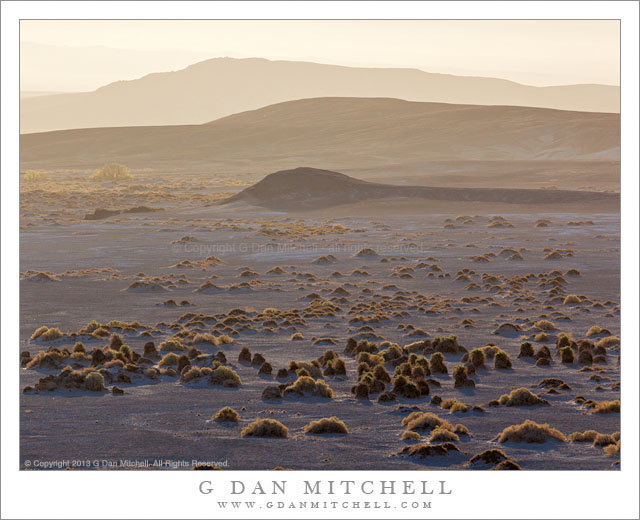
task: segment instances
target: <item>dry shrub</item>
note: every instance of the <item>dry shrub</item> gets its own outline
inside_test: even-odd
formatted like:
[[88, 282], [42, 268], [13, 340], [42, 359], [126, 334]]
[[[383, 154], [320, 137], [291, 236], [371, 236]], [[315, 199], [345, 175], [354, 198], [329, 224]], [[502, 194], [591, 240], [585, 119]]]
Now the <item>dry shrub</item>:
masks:
[[508, 369], [512, 368], [512, 364], [509, 357], [507, 353], [499, 349], [495, 354], [494, 359], [494, 368], [499, 369]]
[[535, 354], [533, 346], [529, 341], [521, 343], [518, 358], [527, 357], [534, 357]]
[[409, 430], [405, 430], [402, 434], [401, 436], [401, 440], [405, 440], [416, 441], [420, 440], [420, 434], [414, 431]]
[[406, 427], [407, 430], [432, 430], [438, 427], [450, 430], [453, 430], [453, 426], [447, 421], [439, 417], [435, 414], [431, 412], [419, 412], [417, 411], [410, 414], [402, 420], [402, 425]]
[[611, 333], [609, 330], [601, 328], [601, 327], [595, 325], [591, 327], [590, 327], [586, 334], [587, 337], [603, 334], [611, 335]]
[[252, 356], [250, 351], [248, 347], [244, 346], [239, 353], [238, 357], [238, 361], [240, 362], [251, 363], [252, 359]]
[[445, 442], [456, 442], [460, 440], [457, 434], [445, 428], [436, 427], [432, 432], [431, 435], [428, 439], [430, 443]]
[[568, 295], [563, 299], [563, 304], [567, 305], [568, 304], [578, 304], [582, 301], [579, 296], [575, 295]]
[[585, 403], [585, 406], [590, 409], [592, 413], [601, 414], [616, 413], [620, 413], [620, 400], [615, 400], [611, 401], [593, 401]]
[[215, 336], [209, 333], [199, 333], [194, 336], [193, 343], [195, 345], [202, 344], [206, 344], [214, 346], [218, 346], [219, 342]]
[[500, 433], [497, 439], [500, 443], [510, 442], [519, 443], [544, 443], [548, 440], [553, 439], [566, 443], [566, 437], [560, 431], [549, 426], [549, 424], [539, 424], [531, 420], [527, 420], [521, 424], [509, 426]]
[[471, 434], [470, 433], [467, 427], [461, 424], [456, 424], [454, 428], [453, 432], [459, 436], [468, 436]]
[[424, 444], [417, 444], [410, 446], [406, 446], [394, 454], [397, 455], [405, 455], [414, 458], [424, 459], [425, 458], [435, 456], [445, 456], [455, 452], [461, 452], [454, 443], [443, 443], [441, 444], [430, 445]]
[[448, 372], [447, 368], [444, 362], [444, 356], [439, 352], [435, 352], [437, 353], [432, 354], [429, 360], [430, 369], [433, 374], [447, 374]]
[[185, 348], [179, 338], [169, 338], [160, 344], [158, 348], [161, 351], [177, 352], [185, 350]]
[[180, 381], [186, 383], [200, 379], [203, 375], [201, 369], [195, 366], [191, 367], [192, 366], [185, 366], [181, 372]]
[[301, 333], [297, 332], [295, 333], [293, 333], [290, 338], [291, 341], [297, 341], [304, 340], [304, 336]]
[[545, 405], [549, 405], [549, 402], [533, 393], [525, 387], [521, 387], [501, 396], [498, 401], [501, 405], [508, 406], [526, 406]]
[[239, 422], [239, 415], [232, 407], [226, 406], [219, 410], [213, 417], [214, 420], [221, 422]]
[[465, 413], [471, 410], [472, 408], [471, 406], [458, 400], [454, 398], [450, 398], [445, 400], [441, 404], [441, 408], [447, 409], [452, 413], [456, 413], [458, 412]]
[[300, 376], [293, 384], [286, 387], [284, 391], [284, 395], [289, 395], [294, 394], [300, 396], [304, 396], [308, 395], [325, 398], [333, 398], [333, 390], [322, 380], [315, 380], [309, 376]]
[[158, 366], [177, 366], [180, 359], [178, 355], [172, 352], [171, 352], [167, 354], [159, 361]]
[[235, 387], [242, 384], [241, 380], [237, 373], [230, 367], [221, 365], [213, 370], [210, 376], [210, 383], [214, 385], [222, 385], [228, 387]]
[[600, 347], [609, 348], [615, 346], [619, 346], [620, 344], [620, 338], [616, 336], [609, 336], [599, 340], [595, 345], [596, 347]]
[[592, 430], [588, 430], [584, 432], [577, 432], [571, 433], [568, 437], [570, 441], [575, 442], [588, 442], [592, 443], [598, 435], [600, 435], [598, 431]]
[[271, 364], [267, 362], [264, 362], [261, 366], [258, 372], [259, 374], [270, 375], [272, 374], [273, 369]]
[[533, 326], [541, 330], [545, 331], [549, 331], [556, 330], [556, 327], [554, 323], [548, 320], [539, 320], [534, 323]]
[[493, 465], [498, 464], [508, 459], [507, 455], [502, 450], [498, 449], [489, 449], [475, 455], [470, 459], [469, 464], [488, 464]]
[[618, 456], [620, 453], [620, 441], [618, 440], [615, 444], [611, 444], [607, 446], [604, 447], [604, 453], [609, 456]]
[[543, 332], [542, 332], [535, 335], [534, 340], [537, 342], [544, 342], [548, 341], [549, 338], [547, 334]]
[[574, 354], [572, 348], [569, 346], [565, 346], [560, 349], [561, 362], [563, 363], [572, 364], [574, 361]]
[[288, 428], [279, 421], [265, 418], [266, 419], [258, 419], [247, 426], [242, 430], [241, 435], [243, 437], [269, 437], [286, 438], [288, 435]]
[[48, 328], [44, 326], [36, 330], [31, 337], [31, 339], [39, 338], [40, 340], [45, 342], [52, 341], [62, 338], [65, 335], [57, 328]]
[[485, 352], [482, 349], [476, 348], [469, 353], [469, 363], [476, 368], [483, 366], [486, 360]]
[[105, 383], [103, 375], [98, 372], [90, 372], [85, 379], [85, 388], [88, 390], [98, 392], [105, 390]]
[[617, 443], [612, 434], [606, 434], [598, 433], [593, 441], [593, 446], [602, 447]]
[[492, 469], [495, 470], [521, 470], [522, 468], [515, 462], [511, 460], [506, 460], [501, 462]]
[[334, 416], [329, 418], [324, 418], [311, 422], [304, 427], [304, 433], [321, 434], [347, 434], [348, 430], [344, 422]]

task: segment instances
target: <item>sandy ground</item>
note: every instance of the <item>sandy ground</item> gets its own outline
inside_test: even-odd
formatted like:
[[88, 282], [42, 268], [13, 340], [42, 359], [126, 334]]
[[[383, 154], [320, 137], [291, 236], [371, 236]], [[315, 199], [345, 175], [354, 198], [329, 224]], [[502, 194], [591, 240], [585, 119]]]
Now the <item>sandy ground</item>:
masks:
[[[464, 470], [473, 454], [498, 447], [525, 470], [617, 469], [617, 459], [588, 443], [547, 441], [543, 444], [498, 443], [493, 439], [506, 427], [528, 419], [548, 424], [566, 434], [593, 429], [606, 434], [620, 431], [620, 414], [594, 414], [574, 402], [576, 395], [602, 402], [620, 398], [619, 347], [611, 347], [598, 371], [580, 371], [583, 365], [561, 363], [554, 342], [561, 331], [581, 340], [593, 324], [619, 336], [620, 258], [619, 214], [557, 211], [542, 214], [501, 207], [499, 214], [514, 227], [488, 227], [497, 212], [485, 207], [473, 208], [464, 219], [445, 207], [415, 216], [371, 209], [358, 218], [347, 217], [348, 208], [331, 214], [290, 215], [249, 208], [235, 211], [202, 204], [188, 210], [179, 195], [160, 212], [120, 216], [98, 221], [82, 221], [80, 208], [74, 214], [60, 214], [61, 208], [43, 207], [33, 193], [23, 203], [23, 212], [49, 218], [24, 218], [21, 236], [20, 350], [35, 354], [52, 346], [71, 350], [76, 340], [68, 336], [52, 342], [28, 339], [39, 326], [57, 327], [64, 333], [76, 332], [92, 320], [139, 322], [143, 327], [122, 334], [124, 343], [140, 354], [147, 340], [158, 345], [177, 331], [168, 327], [186, 313], [215, 316], [190, 331], [220, 333], [223, 314], [237, 307], [257, 314], [268, 308], [308, 312], [311, 292], [339, 307], [332, 315], [305, 316], [303, 325], [253, 323], [254, 329], [230, 332], [233, 344], [197, 347], [204, 353], [222, 351], [243, 382], [237, 389], [178, 381], [177, 377], [161, 376], [156, 380], [135, 376], [130, 384], [117, 383], [125, 395], [63, 389], [20, 394], [21, 460], [101, 460], [145, 459], [227, 461], [228, 469], [426, 469], [433, 467]], [[356, 359], [343, 352], [348, 337], [362, 338], [366, 324], [377, 337], [376, 344], [388, 339], [401, 345], [454, 333], [467, 351], [492, 342], [509, 354], [514, 368], [498, 371], [491, 360], [473, 376], [475, 388], [454, 388], [451, 373], [463, 355], [445, 354], [449, 375], [431, 375], [430, 396], [385, 403], [356, 399], [349, 390], [358, 380]], [[275, 380], [275, 372], [290, 362], [315, 360], [330, 348], [346, 361], [348, 375], [324, 377], [334, 392], [334, 399], [303, 397], [266, 400], [261, 397], [263, 387], [296, 380]], [[401, 440], [403, 418], [415, 407], [468, 427], [470, 434], [456, 443], [461, 453], [423, 459], [391, 455], [414, 442]], [[552, 321], [556, 328], [534, 346], [548, 345], [552, 354], [551, 366], [536, 366], [534, 360], [517, 357], [520, 343], [540, 332], [531, 325], [540, 318]], [[289, 428], [288, 439], [242, 438], [239, 431], [257, 418], [276, 418]], [[546, 406], [489, 407], [487, 403], [517, 387], [526, 387], [551, 402]], [[348, 435], [308, 435], [302, 429], [313, 419], [337, 416], [349, 427]], [[571, 305], [555, 300], [539, 282], [558, 269], [564, 280], [559, 296], [579, 295], [584, 302]], [[274, 369], [274, 376], [258, 375], [258, 367], [237, 361], [242, 345], [262, 354]], [[485, 412], [450, 413], [431, 402], [432, 396], [453, 397], [470, 405], [482, 405]], [[222, 406], [232, 406], [241, 416], [240, 423], [228, 426], [210, 420]], [[21, 368], [21, 389], [59, 370]], [[536, 384], [545, 377], [559, 377], [571, 387], [551, 396]], [[126, 290], [134, 281], [159, 279], [160, 293]], [[354, 306], [377, 302], [378, 321], [349, 323], [354, 316], [377, 314]], [[213, 254], [223, 263], [185, 268], [170, 267], [183, 260], [202, 261]], [[508, 321], [523, 329], [513, 334], [493, 334], [497, 326]], [[499, 254], [505, 247], [520, 251], [523, 260], [511, 262]], [[106, 345], [110, 338], [82, 338], [88, 350]], [[509, 286], [509, 279], [533, 273], [539, 276], [517, 287]], [[207, 279], [222, 289], [209, 293], [196, 291]], [[501, 290], [483, 283], [482, 274], [496, 275]], [[335, 262], [322, 266], [312, 261], [327, 254], [335, 256]], [[378, 257], [355, 257], [362, 248], [373, 248]], [[314, 345], [313, 337], [334, 339], [336, 345]], [[188, 300], [190, 306], [165, 307], [162, 302]], [[37, 272], [47, 272], [53, 281], [30, 280]], [[469, 280], [454, 280], [462, 269], [472, 269]], [[544, 260], [551, 250], [560, 250], [562, 259]], [[296, 330], [306, 338], [300, 342], [289, 339]], [[538, 219], [549, 219], [548, 227], [535, 227]], [[568, 269], [579, 269], [580, 276], [566, 276]], [[285, 274], [266, 274], [279, 265]], [[411, 335], [409, 325], [427, 335]], [[349, 294], [331, 294], [339, 286]], [[241, 276], [246, 269], [257, 274]]]

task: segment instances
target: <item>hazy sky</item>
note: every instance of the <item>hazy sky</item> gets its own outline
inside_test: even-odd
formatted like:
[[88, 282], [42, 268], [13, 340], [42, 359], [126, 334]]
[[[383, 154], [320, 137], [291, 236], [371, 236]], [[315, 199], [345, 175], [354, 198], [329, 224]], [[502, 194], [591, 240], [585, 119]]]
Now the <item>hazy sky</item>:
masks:
[[[31, 79], [22, 89], [59, 90], [85, 90], [99, 87], [106, 82], [137, 77], [153, 71], [171, 70], [208, 57], [224, 56], [303, 60], [357, 66], [413, 67], [432, 72], [499, 77], [534, 85], [551, 85], [581, 83], [619, 84], [619, 25], [617, 21], [256, 21], [55, 21], [21, 21], [21, 41], [74, 48], [73, 57], [60, 60], [69, 63], [41, 73], [44, 87]], [[95, 53], [94, 46], [143, 51], [115, 61], [128, 61], [126, 71], [120, 71], [117, 63], [105, 61], [100, 74], [86, 68], [80, 80], [78, 67], [85, 67], [77, 53]], [[36, 77], [40, 63], [28, 53], [23, 53], [21, 65], [30, 78]]]

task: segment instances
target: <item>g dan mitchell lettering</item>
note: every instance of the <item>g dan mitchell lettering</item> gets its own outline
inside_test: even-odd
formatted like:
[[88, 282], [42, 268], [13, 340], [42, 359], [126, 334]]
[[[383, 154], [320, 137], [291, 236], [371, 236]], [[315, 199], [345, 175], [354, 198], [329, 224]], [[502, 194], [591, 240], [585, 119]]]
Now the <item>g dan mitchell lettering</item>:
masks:
[[[359, 494], [370, 495], [374, 494], [385, 495], [450, 495], [453, 491], [445, 480], [398, 480], [365, 480], [361, 481], [349, 480], [334, 481], [330, 480], [306, 481], [291, 483], [303, 488], [294, 490], [307, 495], [344, 495]], [[262, 481], [232, 480], [224, 483], [223, 493], [233, 495], [285, 495], [288, 491], [289, 482], [285, 480], [277, 481]], [[199, 486], [200, 493], [216, 495], [212, 481], [202, 481]]]

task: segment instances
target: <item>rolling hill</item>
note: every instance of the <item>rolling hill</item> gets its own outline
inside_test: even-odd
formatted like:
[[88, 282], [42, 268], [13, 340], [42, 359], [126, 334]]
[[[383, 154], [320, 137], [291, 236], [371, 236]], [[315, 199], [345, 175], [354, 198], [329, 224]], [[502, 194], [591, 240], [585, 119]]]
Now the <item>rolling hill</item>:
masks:
[[598, 112], [619, 112], [620, 87], [588, 84], [546, 87], [535, 87], [495, 78], [469, 77], [430, 73], [414, 69], [358, 68], [302, 62], [276, 61], [254, 58], [246, 59], [216, 58], [197, 63], [181, 70], [150, 74], [138, 79], [111, 83], [92, 92], [72, 93], [21, 99], [21, 134], [63, 129], [104, 127], [199, 124], [233, 114], [291, 100], [321, 97], [388, 97], [414, 101], [462, 104], [523, 106]]
[[566, 204], [608, 204], [613, 207], [619, 204], [619, 194], [561, 190], [504, 189], [460, 188], [420, 186], [402, 186], [370, 182], [359, 180], [337, 172], [305, 167], [275, 172], [253, 185], [224, 201], [219, 204], [243, 203], [279, 211], [300, 211], [319, 210], [336, 206], [385, 199], [422, 199], [432, 201], [475, 202], [561, 207]]
[[120, 162], [132, 168], [149, 168], [166, 172], [215, 172], [259, 178], [266, 172], [294, 168], [302, 164], [351, 173], [379, 171], [395, 175], [406, 171], [429, 172], [443, 171], [448, 175], [478, 172], [489, 177], [494, 170], [501, 175], [500, 185], [506, 182], [525, 182], [548, 170], [551, 182], [573, 186], [592, 171], [595, 180], [610, 177], [613, 184], [618, 183], [620, 142], [618, 114], [574, 112], [522, 107], [459, 105], [410, 102], [393, 99], [356, 98], [318, 98], [283, 103], [227, 117], [203, 125], [85, 129], [21, 135], [21, 170], [36, 169], [91, 170], [113, 161]]

